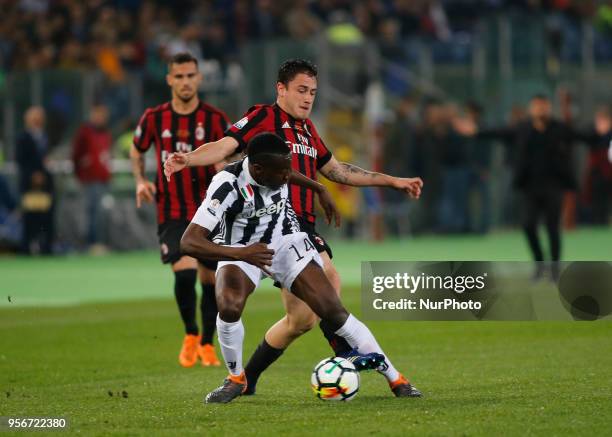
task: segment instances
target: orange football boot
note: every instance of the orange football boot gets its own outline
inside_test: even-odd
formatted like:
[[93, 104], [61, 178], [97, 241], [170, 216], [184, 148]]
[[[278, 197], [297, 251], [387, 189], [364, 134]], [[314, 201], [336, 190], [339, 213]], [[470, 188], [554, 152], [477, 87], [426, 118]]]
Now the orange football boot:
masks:
[[221, 364], [216, 354], [215, 347], [211, 344], [206, 344], [202, 345], [198, 345], [198, 354], [202, 362], [202, 366], [220, 366]]
[[198, 335], [186, 334], [184, 338], [182, 347], [179, 356], [179, 362], [181, 366], [186, 367], [191, 367], [196, 364], [198, 356], [198, 347], [200, 340], [200, 336]]

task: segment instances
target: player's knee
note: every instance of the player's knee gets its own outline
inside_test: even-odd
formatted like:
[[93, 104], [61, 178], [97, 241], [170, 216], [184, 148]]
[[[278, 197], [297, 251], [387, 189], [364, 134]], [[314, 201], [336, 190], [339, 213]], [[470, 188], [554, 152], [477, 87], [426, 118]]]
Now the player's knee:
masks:
[[231, 295], [222, 295], [217, 303], [218, 307], [218, 312], [221, 319], [226, 322], [234, 322], [240, 319], [244, 303], [241, 299]]
[[231, 323], [239, 320], [241, 316], [241, 309], [236, 305], [224, 307], [218, 312], [219, 316], [223, 321]]
[[298, 317], [288, 317], [288, 327], [289, 333], [291, 337], [298, 337], [304, 334], [312, 329], [316, 325], [318, 318], [314, 313], [308, 316]]

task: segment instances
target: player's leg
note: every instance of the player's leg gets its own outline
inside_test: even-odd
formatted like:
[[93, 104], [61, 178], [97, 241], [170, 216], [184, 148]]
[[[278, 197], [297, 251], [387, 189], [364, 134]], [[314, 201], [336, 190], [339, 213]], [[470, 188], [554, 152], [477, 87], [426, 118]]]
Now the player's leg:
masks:
[[184, 367], [190, 367], [196, 364], [198, 356], [198, 347], [200, 339], [196, 316], [197, 297], [196, 293], [197, 269], [197, 261], [193, 258], [186, 256], [179, 258], [176, 262], [172, 263], [171, 267], [175, 277], [174, 288], [175, 299], [184, 325], [185, 333], [181, 350], [179, 354], [179, 363]]
[[[368, 328], [345, 309], [319, 264], [313, 260], [308, 263], [292, 281], [291, 275], [287, 275], [284, 283], [291, 284], [291, 291], [310, 306], [315, 313], [339, 336], [344, 338], [351, 347], [358, 350], [362, 353], [372, 353], [385, 354]], [[397, 371], [387, 356], [379, 370], [387, 379], [394, 394], [399, 397], [417, 397], [422, 394], [410, 384], [408, 380]]]
[[246, 388], [246, 379], [242, 363], [242, 351], [244, 335], [244, 328], [241, 318], [242, 313], [248, 297], [252, 293], [259, 281], [260, 272], [258, 268], [244, 262], [228, 263], [221, 262], [217, 271], [216, 284], [216, 297], [218, 310], [217, 321], [217, 334], [224, 361], [229, 372], [229, 375], [221, 386], [209, 393], [205, 398], [205, 403], [226, 403], [241, 395]]
[[213, 343], [213, 339], [216, 327], [217, 307], [215, 293], [215, 271], [217, 266], [216, 262], [205, 261], [198, 263], [198, 271], [202, 289], [202, 295], [200, 303], [201, 316], [202, 320], [202, 330], [198, 354], [204, 366], [219, 366], [220, 363], [217, 357]]
[[[281, 293], [286, 312], [285, 316], [274, 324], [266, 333], [263, 340], [258, 346], [249, 360], [245, 369], [246, 375], [249, 382], [246, 394], [250, 395], [255, 393], [257, 383], [261, 374], [282, 355], [285, 349], [298, 337], [312, 329], [319, 319], [306, 304], [283, 287]], [[323, 268], [330, 282], [338, 294], [340, 294], [340, 277], [331, 260], [332, 251], [323, 238], [315, 232], [311, 225], [303, 223], [302, 227], [307, 229], [309, 238], [323, 260]], [[324, 323], [320, 323], [320, 327], [335, 353], [340, 356], [351, 354], [352, 349], [345, 340], [338, 336]], [[375, 363], [369, 359], [364, 362], [364, 368], [371, 368]]]
[[[311, 329], [319, 320], [312, 310], [302, 301], [289, 292], [287, 289], [283, 288], [282, 293], [283, 302], [286, 311], [286, 315], [276, 323], [267, 331], [262, 345], [267, 344], [281, 353], [294, 340]], [[323, 262], [323, 268], [327, 276], [329, 281], [338, 294], [340, 294], [340, 277], [331, 260], [331, 250], [324, 240], [313, 232], [307, 233], [311, 241], [319, 253]], [[328, 339], [335, 340], [333, 332], [327, 332], [321, 325], [321, 328]], [[346, 351], [340, 350], [341, 353]], [[337, 339], [340, 343], [341, 339]]]
[[319, 319], [315, 313], [301, 300], [283, 288], [281, 294], [286, 313], [284, 317], [275, 323], [266, 333], [263, 340], [258, 346], [250, 358], [245, 368], [245, 372], [248, 383], [248, 387], [244, 394], [251, 395], [255, 393], [258, 380], [261, 374], [274, 362], [278, 359], [293, 340], [314, 327]]
[[[319, 326], [334, 352], [336, 356], [344, 356], [350, 353], [352, 349], [348, 343], [341, 337], [337, 335], [331, 327], [325, 321], [321, 320]], [[325, 274], [338, 296], [340, 296], [341, 284], [340, 276], [331, 259], [331, 251], [325, 242], [323, 241], [324, 247], [328, 250], [318, 252], [323, 262], [323, 269]], [[317, 234], [316, 237], [321, 238]]]
[[538, 220], [540, 212], [540, 197], [532, 193], [527, 193], [524, 195], [523, 216], [523, 226], [526, 238], [531, 252], [536, 265], [533, 278], [538, 279], [544, 274], [543, 266], [543, 254], [537, 231]]
[[546, 196], [544, 208], [545, 220], [546, 227], [549, 243], [551, 258], [551, 270], [552, 280], [556, 282], [559, 280], [560, 270], [559, 264], [561, 255], [561, 225], [562, 203], [563, 198], [561, 192], [552, 192]]
[[161, 261], [165, 264], [170, 264], [174, 275], [174, 293], [179, 312], [184, 325], [185, 333], [181, 350], [179, 354], [179, 363], [185, 367], [192, 367], [197, 361], [198, 356], [197, 351], [199, 341], [199, 330], [197, 324], [196, 313], [197, 299], [195, 287], [197, 276], [197, 262], [194, 258], [183, 256], [180, 251], [180, 240], [188, 224], [184, 222], [171, 220], [159, 225], [158, 233], [161, 251]]

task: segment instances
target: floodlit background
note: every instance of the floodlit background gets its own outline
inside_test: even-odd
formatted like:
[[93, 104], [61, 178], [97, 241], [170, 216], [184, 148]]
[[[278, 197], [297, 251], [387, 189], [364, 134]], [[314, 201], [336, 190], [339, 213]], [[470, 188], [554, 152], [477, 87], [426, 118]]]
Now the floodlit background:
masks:
[[[15, 161], [26, 110], [35, 105], [45, 109], [44, 150], [46, 167], [53, 176], [54, 253], [87, 250], [92, 244], [117, 251], [156, 247], [154, 207], [136, 211], [128, 153], [135, 124], [145, 108], [170, 100], [165, 80], [166, 62], [170, 55], [187, 49], [199, 59], [204, 78], [201, 94], [204, 100], [223, 109], [234, 122], [253, 104], [274, 102], [276, 71], [282, 60], [304, 56], [319, 65], [319, 92], [312, 117], [329, 148], [342, 160], [398, 175], [419, 175], [426, 181], [422, 200], [414, 203], [388, 190], [333, 187], [345, 220], [342, 230], [324, 230], [327, 236], [378, 240], [435, 233], [483, 233], [520, 224], [519, 200], [511, 187], [513, 156], [512, 144], [461, 137], [452, 126], [455, 120], [480, 111], [480, 127], [512, 126], [524, 117], [530, 96], [540, 93], [551, 97], [555, 117], [583, 130], [594, 127], [596, 112], [612, 102], [612, 6], [609, 1], [533, 0], [465, 0], [177, 1], [84, 1], [18, 0], [2, 2], [0, 25], [0, 237], [5, 250], [16, 251], [20, 241], [22, 196]], [[71, 158], [79, 127], [90, 120], [97, 104], [108, 108], [108, 129], [112, 138], [112, 175], [102, 192], [88, 193], [75, 177]], [[564, 196], [563, 226], [608, 225], [612, 169], [604, 180], [593, 184], [588, 147], [578, 141], [574, 144], [572, 168], [580, 184], [577, 191]], [[99, 218], [92, 232], [86, 219], [89, 196], [97, 196]], [[155, 172], [155, 155], [149, 152], [148, 170]]]

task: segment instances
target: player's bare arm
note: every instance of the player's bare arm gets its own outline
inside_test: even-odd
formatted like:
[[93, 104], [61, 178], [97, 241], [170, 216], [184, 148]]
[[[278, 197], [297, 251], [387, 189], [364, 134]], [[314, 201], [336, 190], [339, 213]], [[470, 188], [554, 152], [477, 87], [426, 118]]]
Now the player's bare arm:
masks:
[[212, 242], [207, 238], [211, 232], [207, 229], [194, 223], [190, 223], [181, 239], [180, 246], [182, 253], [198, 259], [205, 259], [213, 261], [244, 261], [253, 265], [267, 272], [267, 268], [271, 266], [274, 250], [268, 248], [266, 244], [262, 243], [257, 243], [243, 247], [232, 247], [219, 245]]
[[170, 154], [164, 165], [164, 174], [169, 181], [172, 174], [182, 170], [187, 167], [214, 165], [235, 154], [238, 145], [238, 141], [231, 137], [226, 136], [220, 140], [204, 144], [192, 152], [186, 153], [178, 153]]
[[418, 177], [414, 178], [400, 178], [377, 172], [366, 170], [352, 164], [337, 161], [333, 156], [328, 163], [321, 167], [320, 172], [328, 179], [334, 182], [352, 186], [369, 186], [390, 187], [404, 192], [408, 194], [413, 198], [419, 198], [423, 184], [422, 179]]
[[322, 184], [305, 176], [299, 172], [292, 170], [289, 180], [290, 183], [302, 186], [310, 189], [317, 193], [320, 206], [321, 206], [325, 213], [327, 224], [331, 224], [332, 220], [336, 221], [334, 226], [339, 227], [341, 223], [341, 216], [333, 199], [327, 188]]
[[156, 188], [154, 184], [146, 178], [145, 171], [145, 155], [138, 150], [133, 145], [130, 150], [130, 155], [132, 170], [136, 184], [136, 204], [139, 209], [143, 201], [150, 203], [154, 202], [155, 198]]

